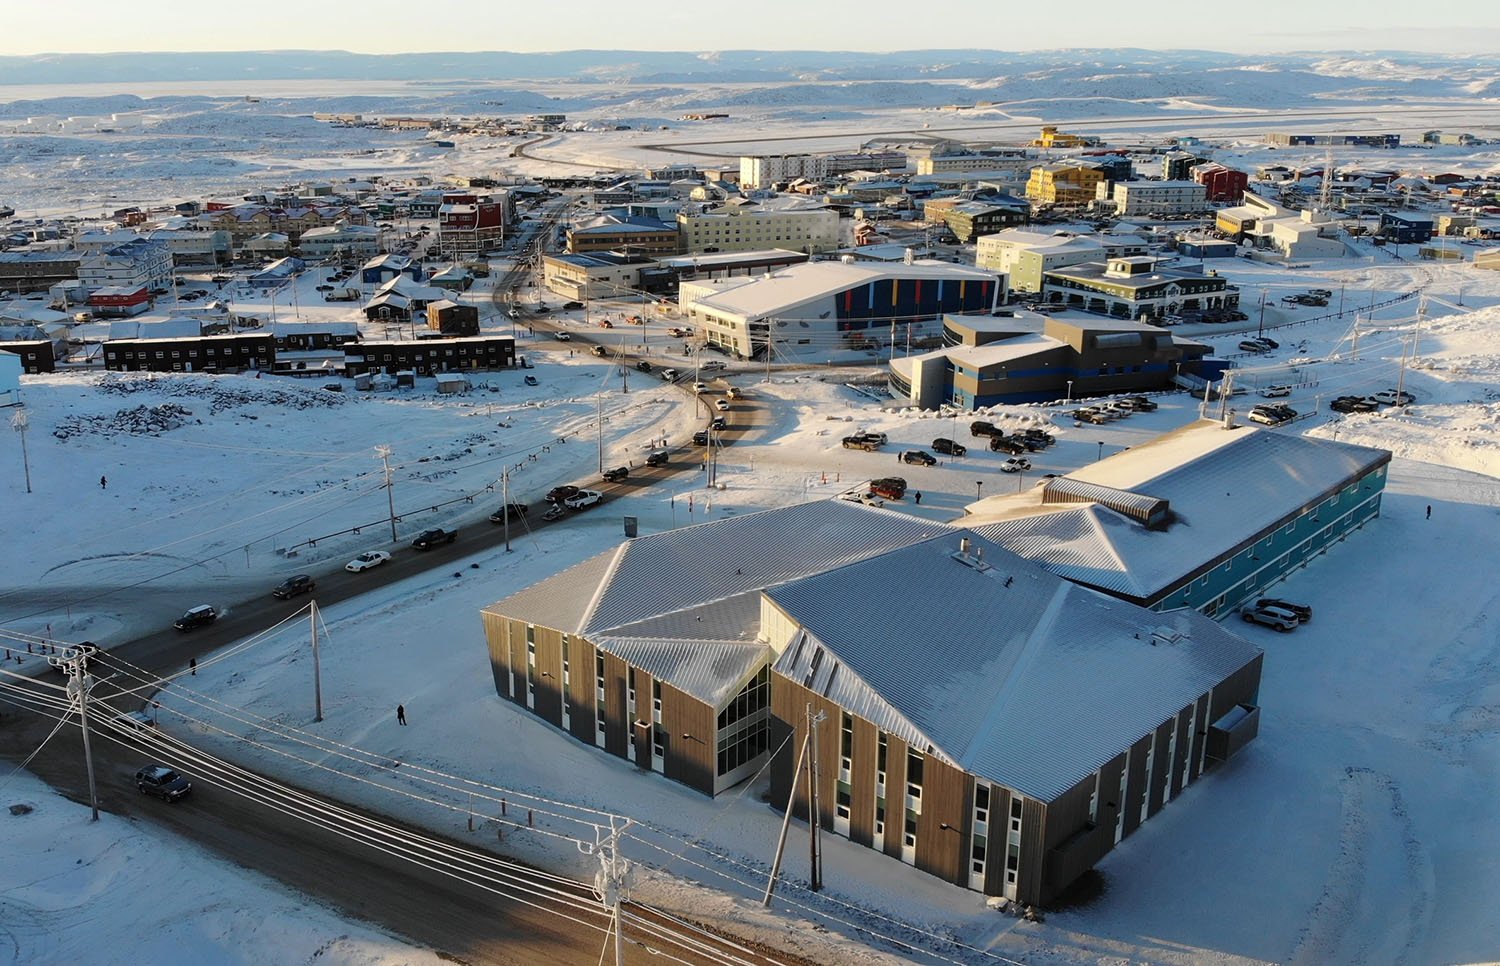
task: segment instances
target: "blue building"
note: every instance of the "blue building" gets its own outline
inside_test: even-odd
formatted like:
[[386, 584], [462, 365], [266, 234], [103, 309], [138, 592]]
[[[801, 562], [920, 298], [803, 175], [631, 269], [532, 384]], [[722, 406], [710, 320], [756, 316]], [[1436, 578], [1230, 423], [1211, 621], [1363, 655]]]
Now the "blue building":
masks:
[[402, 274], [407, 274], [415, 283], [423, 280], [422, 266], [406, 255], [393, 253], [373, 257], [361, 267], [361, 279], [364, 284], [380, 285]]
[[1392, 242], [1400, 244], [1426, 242], [1434, 236], [1434, 222], [1430, 216], [1401, 212], [1385, 212], [1381, 214], [1378, 231], [1381, 236]]
[[1204, 419], [1019, 494], [987, 499], [975, 506], [974, 530], [1067, 579], [1159, 612], [1191, 608], [1213, 618], [1260, 594], [1379, 514], [1391, 453], [1382, 450]]

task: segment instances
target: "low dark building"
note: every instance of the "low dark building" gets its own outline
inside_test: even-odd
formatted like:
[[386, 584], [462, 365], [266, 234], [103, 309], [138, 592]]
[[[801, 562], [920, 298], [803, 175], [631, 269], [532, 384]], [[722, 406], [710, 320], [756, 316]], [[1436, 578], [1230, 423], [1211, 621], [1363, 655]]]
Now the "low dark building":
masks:
[[0, 252], [0, 290], [15, 293], [27, 293], [46, 290], [53, 284], [77, 278], [81, 256], [76, 252], [41, 252], [19, 251], [15, 252]]
[[277, 322], [269, 326], [278, 352], [285, 351], [321, 350], [340, 348], [346, 344], [360, 342], [360, 335], [357, 323], [349, 322]]
[[41, 339], [36, 340], [0, 341], [0, 351], [8, 352], [22, 357], [22, 370], [27, 374], [48, 373], [55, 371], [55, 347], [51, 340]]
[[1378, 231], [1381, 236], [1392, 242], [1401, 244], [1427, 242], [1434, 236], [1434, 222], [1430, 216], [1413, 214], [1405, 212], [1385, 212], [1381, 214]]
[[272, 370], [275, 360], [275, 347], [273, 335], [267, 333], [153, 339], [117, 339], [106, 342], [103, 348], [106, 369], [117, 371], [231, 372], [245, 370]]
[[476, 306], [464, 304], [445, 299], [430, 303], [426, 306], [426, 317], [428, 328], [448, 336], [465, 337], [479, 336], [479, 311]]
[[481, 336], [472, 338], [426, 339], [411, 341], [371, 341], [345, 347], [344, 370], [350, 377], [370, 373], [394, 374], [399, 371], [411, 371], [421, 375], [449, 372], [513, 368], [516, 364], [515, 341], [512, 336]]

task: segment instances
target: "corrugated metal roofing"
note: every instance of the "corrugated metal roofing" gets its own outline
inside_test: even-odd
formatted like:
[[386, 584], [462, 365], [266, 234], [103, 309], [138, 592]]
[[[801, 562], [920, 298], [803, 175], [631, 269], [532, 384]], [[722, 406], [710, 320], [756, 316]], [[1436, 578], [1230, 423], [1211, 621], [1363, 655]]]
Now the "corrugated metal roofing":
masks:
[[1092, 504], [1049, 506], [1048, 512], [973, 527], [974, 533], [996, 542], [1033, 562], [1037, 562], [1056, 575], [1105, 590], [1139, 598], [1149, 597], [1153, 589], [1140, 581], [1117, 550], [1111, 530], [1139, 526], [1109, 510]]
[[740, 683], [753, 671], [770, 659], [772, 651], [768, 645], [706, 640], [668, 640], [609, 636], [600, 645], [631, 665], [717, 709], [738, 691]]
[[1045, 480], [1042, 489], [1042, 503], [1053, 503], [1091, 502], [1101, 504], [1143, 524], [1166, 512], [1168, 501], [1131, 490], [1125, 490], [1064, 476]]
[[[810, 635], [804, 643], [825, 649], [814, 679], [842, 703], [870, 710], [874, 721], [908, 722], [910, 730], [929, 739], [934, 753], [975, 774], [1041, 800], [1055, 798], [1256, 656], [1259, 650], [1195, 612], [1168, 617], [1186, 636], [1176, 645], [1152, 645], [1150, 632], [1164, 621], [1161, 616], [1063, 581], [985, 539], [974, 537], [970, 548], [984, 557], [958, 560], [959, 534], [953, 533], [766, 591]], [[805, 645], [797, 655], [789, 647], [776, 666], [806, 675], [815, 656]]]

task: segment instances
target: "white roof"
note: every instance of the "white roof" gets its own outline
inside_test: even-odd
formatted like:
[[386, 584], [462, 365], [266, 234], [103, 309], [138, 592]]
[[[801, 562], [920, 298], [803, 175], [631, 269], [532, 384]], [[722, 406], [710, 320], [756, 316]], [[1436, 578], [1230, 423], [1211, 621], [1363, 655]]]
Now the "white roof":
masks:
[[[1052, 801], [1190, 703], [1260, 655], [1257, 648], [1194, 611], [1164, 617], [1064, 581], [982, 537], [972, 536], [967, 559], [959, 554], [962, 531], [950, 532], [766, 592], [804, 630], [778, 658], [775, 670], [911, 742], [916, 749], [1036, 799]], [[1165, 623], [1184, 636], [1175, 644], [1153, 643], [1151, 631]]]
[[907, 280], [998, 281], [995, 273], [976, 268], [939, 263], [929, 264], [844, 263], [828, 261], [804, 263], [785, 267], [765, 275], [693, 282], [694, 288], [713, 290], [713, 294], [698, 298], [697, 305], [729, 314], [751, 317], [771, 315], [875, 281], [890, 279]]
[[939, 350], [955, 363], [971, 369], [981, 368], [1026, 357], [1036, 353], [1066, 346], [1062, 341], [1039, 333], [1022, 335], [973, 347], [968, 346]]
[[1149, 529], [1098, 503], [1040, 504], [1041, 491], [988, 498], [973, 506], [973, 523], [977, 531], [1045, 566], [1054, 573], [1096, 587], [1145, 599], [1166, 590], [1208, 562], [1229, 552], [1341, 486], [1389, 460], [1388, 451], [1243, 426], [1227, 431], [1217, 421], [1203, 420], [1085, 467], [1066, 478], [1169, 501], [1171, 518], [1164, 529]]

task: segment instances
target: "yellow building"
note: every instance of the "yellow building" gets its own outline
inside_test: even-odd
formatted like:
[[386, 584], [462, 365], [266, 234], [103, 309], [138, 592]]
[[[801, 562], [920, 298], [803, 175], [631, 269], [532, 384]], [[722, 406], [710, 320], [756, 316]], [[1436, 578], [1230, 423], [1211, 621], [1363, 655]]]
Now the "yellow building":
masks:
[[1104, 180], [1104, 173], [1097, 168], [1078, 164], [1047, 164], [1033, 167], [1030, 172], [1025, 194], [1030, 201], [1043, 204], [1085, 204], [1095, 199], [1097, 186]]
[[1099, 143], [1099, 139], [1095, 137], [1059, 132], [1056, 127], [1048, 125], [1041, 128], [1040, 136], [1031, 143], [1032, 147], [1051, 148], [1074, 148], [1092, 146]]

